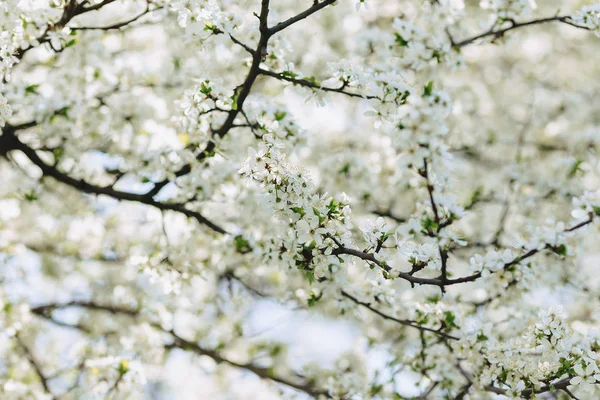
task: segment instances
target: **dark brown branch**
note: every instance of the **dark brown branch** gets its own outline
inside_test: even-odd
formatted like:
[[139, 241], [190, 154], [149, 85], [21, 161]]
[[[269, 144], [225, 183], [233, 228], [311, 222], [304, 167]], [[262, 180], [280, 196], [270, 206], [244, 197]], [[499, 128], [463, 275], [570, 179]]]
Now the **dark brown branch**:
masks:
[[569, 390], [568, 387], [565, 387], [560, 389], [565, 392], [571, 399], [576, 400], [581, 400]]
[[[51, 177], [58, 181], [85, 193], [99, 195], [106, 195], [119, 200], [133, 201], [152, 206], [162, 210], [169, 210], [178, 212], [195, 219], [200, 223], [207, 226], [216, 232], [224, 234], [227, 233], [223, 228], [209, 220], [197, 211], [189, 210], [182, 204], [164, 203], [154, 200], [153, 197], [146, 194], [138, 194], [116, 190], [109, 186], [99, 186], [93, 185], [83, 180], [76, 179], [60, 171], [56, 168], [47, 164], [37, 155], [36, 151], [22, 142], [14, 135], [11, 142], [12, 150], [19, 150], [25, 154], [30, 161], [41, 169], [43, 175]], [[7, 136], [7, 131], [3, 134]]]
[[[235, 127], [235, 121], [238, 115], [243, 110], [243, 106], [252, 89], [253, 85], [257, 78], [261, 73], [260, 65], [267, 53], [268, 42], [272, 35], [282, 30], [296, 22], [305, 18], [332, 3], [336, 0], [326, 0], [320, 3], [316, 3], [309, 9], [271, 28], [268, 27], [269, 4], [269, 0], [262, 0], [259, 18], [259, 27], [260, 35], [256, 49], [252, 49], [232, 36], [230, 37], [234, 43], [241, 46], [252, 55], [252, 61], [246, 77], [244, 81], [236, 90], [237, 94], [236, 107], [228, 112], [226, 119], [220, 127], [211, 131], [211, 135], [223, 138], [231, 129]], [[203, 150], [197, 155], [196, 160], [201, 161], [214, 151], [217, 143], [213, 140], [209, 140]], [[152, 197], [168, 184], [170, 180], [165, 180], [155, 183], [154, 187], [147, 192], [146, 196]], [[192, 168], [189, 163], [174, 173], [178, 177], [188, 174]]]
[[[568, 377], [549, 385], [544, 386], [537, 390], [527, 389], [520, 393], [520, 397], [528, 399], [531, 398], [532, 394], [539, 394], [557, 390], [561, 390], [568, 387], [570, 385], [570, 381], [573, 377]], [[485, 390], [494, 393], [502, 395], [507, 393], [508, 390], [503, 389], [490, 385], [485, 387]]]
[[32, 367], [36, 374], [45, 392], [50, 395], [53, 399], [57, 399], [56, 397], [50, 389], [48, 379], [44, 374], [39, 363], [37, 361], [33, 355], [31, 351], [18, 334], [15, 337], [17, 343], [23, 352], [29, 363]]
[[[217, 136], [222, 138], [233, 128], [237, 116], [242, 109], [245, 102], [251, 91], [253, 85], [259, 74], [260, 65], [267, 53], [267, 47], [271, 34], [267, 28], [267, 23], [269, 11], [269, 0], [262, 0], [261, 7], [261, 12], [259, 16], [259, 23], [260, 35], [257, 48], [251, 52], [252, 56], [252, 62], [250, 68], [244, 81], [239, 87], [239, 94], [237, 94], [237, 106], [229, 111], [227, 117], [220, 127], [211, 131], [211, 135]], [[214, 140], [209, 140], [204, 149], [200, 152], [196, 158], [197, 161], [202, 161], [215, 150], [216, 144]], [[154, 188], [147, 193], [152, 196], [156, 194], [165, 186], [170, 182], [168, 180], [164, 180], [155, 184]], [[175, 173], [176, 176], [182, 176], [188, 174], [191, 170], [191, 165], [187, 164]], [[235, 44], [240, 44], [237, 40], [231, 37]], [[244, 49], [247, 46], [243, 45]]]
[[[239, 363], [228, 359], [224, 357], [217, 351], [204, 348], [197, 344], [181, 337], [172, 330], [165, 330], [160, 325], [152, 324], [154, 328], [171, 335], [173, 339], [173, 343], [165, 345], [165, 349], [179, 349], [210, 357], [216, 362], [225, 364], [251, 372], [263, 379], [275, 382], [303, 392], [315, 398], [322, 396], [331, 398], [327, 391], [313, 387], [309, 381], [297, 381], [279, 376], [274, 374], [271, 369], [262, 367], [252, 363]], [[49, 315], [53, 310], [74, 307], [79, 307], [95, 311], [102, 311], [114, 314], [125, 315], [131, 317], [135, 317], [140, 315], [138, 310], [120, 306], [104, 305], [92, 302], [83, 302], [74, 301], [65, 303], [55, 303], [40, 305], [31, 309], [32, 313], [42, 316], [59, 326], [66, 326], [67, 324], [55, 320]], [[70, 326], [76, 329], [80, 329], [80, 326], [74, 325]], [[89, 334], [89, 331], [82, 331]]]
[[458, 42], [454, 44], [454, 47], [460, 48], [470, 44], [478, 40], [492, 35], [495, 38], [499, 38], [503, 36], [508, 32], [515, 29], [528, 26], [542, 24], [552, 22], [559, 22], [582, 29], [590, 30], [589, 28], [575, 24], [572, 20], [570, 16], [553, 16], [555, 17], [550, 17], [527, 21], [525, 22], [512, 22], [510, 27], [494, 30], [494, 27], [487, 31], [477, 35]]
[[315, 398], [322, 396], [332, 398], [326, 391], [315, 388], [308, 382], [295, 382], [289, 379], [274, 375], [270, 369], [261, 367], [251, 363], [239, 363], [225, 358], [215, 351], [206, 349], [193, 342], [187, 340], [179, 336], [171, 330], [167, 332], [173, 337], [173, 343], [166, 348], [178, 348], [184, 350], [189, 351], [212, 358], [215, 362], [220, 363], [227, 364], [231, 366], [249, 371], [263, 379], [272, 381], [303, 392]]
[[[70, 0], [65, 7], [60, 19], [53, 24], [49, 24], [44, 31], [36, 40], [40, 45], [49, 42], [49, 38], [48, 33], [53, 30], [60, 29], [70, 22], [75, 17], [87, 13], [87, 12], [99, 10], [103, 7], [115, 1], [116, 0], [105, 0], [100, 3], [87, 7], [84, 6], [89, 2], [85, 1], [79, 3], [75, 0]], [[26, 52], [36, 47], [20, 48], [13, 54], [17, 59], [21, 60]], [[64, 48], [59, 50], [53, 49], [57, 53], [65, 49]]]
[[472, 383], [468, 382], [470, 383], [465, 384], [460, 391], [454, 398], [453, 400], [463, 400], [468, 393], [472, 385]]
[[117, 0], [104, 0], [103, 2], [87, 7], [80, 6], [76, 12], [75, 11], [75, 16], [91, 11], [99, 10], [101, 8]]
[[353, 302], [367, 309], [385, 319], [388, 320], [423, 331], [433, 333], [442, 337], [446, 339], [455, 340], [459, 340], [459, 338], [455, 336], [447, 334], [439, 330], [434, 329], [421, 326], [417, 322], [409, 320], [403, 319], [399, 319], [384, 313], [374, 308], [368, 303], [359, 300], [355, 297], [351, 295], [347, 292], [342, 290], [341, 294], [345, 297], [349, 299]]
[[72, 302], [47, 304], [38, 306], [31, 308], [31, 312], [38, 315], [50, 315], [54, 310], [74, 307], [77, 308], [81, 308], [98, 311], [104, 311], [116, 315], [123, 315], [134, 316], [138, 315], [139, 311], [135, 309], [112, 305], [105, 305], [89, 301], [70, 301]]
[[371, 213], [378, 216], [390, 218], [392, 220], [398, 223], [405, 223], [408, 221], [407, 218], [397, 216], [393, 214], [392, 214], [391, 210], [385, 211], [377, 210], [373, 210], [375, 211], [371, 211]]
[[292, 83], [296, 85], [307, 87], [312, 89], [319, 90], [326, 92], [332, 92], [337, 93], [344, 94], [348, 96], [353, 97], [368, 99], [377, 99], [377, 96], [369, 95], [364, 95], [357, 93], [350, 92], [344, 89], [344, 87], [338, 88], [323, 87], [311, 81], [304, 79], [300, 79], [287, 76], [281, 73], [269, 71], [261, 68], [259, 71], [261, 75], [272, 77], [279, 80], [286, 81]]
[[102, 30], [106, 31], [119, 29], [128, 25], [136, 21], [147, 14], [160, 9], [163, 7], [158, 7], [150, 10], [150, 3], [148, 3], [144, 11], [128, 20], [110, 25], [106, 26], [98, 27], [71, 27], [72, 30]]
[[283, 30], [292, 25], [304, 19], [318, 11], [336, 2], [336, 0], [324, 0], [320, 2], [315, 1], [313, 5], [309, 8], [302, 12], [292, 17], [273, 26], [268, 29], [270, 34], [272, 35]]
[[229, 34], [230, 39], [236, 44], [240, 46], [253, 56], [255, 51], [255, 50], [251, 48], [247, 45], [242, 42], [233, 36], [234, 35]]
[[[481, 278], [482, 273], [478, 272], [474, 274], [454, 279], [448, 279], [444, 281], [440, 278], [422, 278], [413, 276], [409, 273], [399, 271], [397, 276], [413, 284], [443, 286], [447, 286], [476, 281], [477, 279]], [[345, 254], [357, 257], [366, 261], [374, 264], [388, 272], [393, 270], [389, 265], [376, 259], [374, 254], [358, 250], [345, 247], [336, 242], [338, 248], [333, 250], [332, 254], [339, 255]], [[531, 249], [524, 254], [517, 257], [504, 265], [504, 271], [526, 259], [531, 257], [545, 249], [551, 249], [547, 246], [541, 249]], [[595, 216], [591, 213], [588, 219], [572, 227], [564, 230], [566, 232], [572, 232], [593, 222]]]
[[441, 382], [436, 381], [430, 386], [428, 390], [427, 390], [421, 395], [416, 399], [418, 400], [425, 400], [432, 394], [435, 389], [440, 383]]
[[437, 206], [434, 200], [433, 191], [434, 193], [434, 187], [430, 179], [429, 175], [429, 171], [427, 159], [424, 159], [423, 170], [422, 176], [425, 178], [427, 185], [427, 189], [431, 205], [432, 210], [437, 227], [439, 233], [441, 220], [439, 215]]

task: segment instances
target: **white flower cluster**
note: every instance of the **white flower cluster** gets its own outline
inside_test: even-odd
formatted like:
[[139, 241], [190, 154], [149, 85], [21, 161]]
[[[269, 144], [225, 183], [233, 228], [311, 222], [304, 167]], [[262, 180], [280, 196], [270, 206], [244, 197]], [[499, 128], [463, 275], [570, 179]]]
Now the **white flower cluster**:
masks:
[[393, 27], [395, 30], [395, 42], [393, 47], [394, 51], [402, 65], [417, 70], [421, 70], [433, 63], [455, 66], [463, 63], [456, 53], [452, 50], [451, 45], [444, 36], [433, 35], [421, 29], [412, 22], [397, 18], [394, 20]]
[[141, 256], [132, 256], [129, 260], [129, 264], [135, 267], [146, 275], [150, 283], [160, 286], [165, 294], [176, 294], [180, 292], [183, 280], [187, 279], [189, 276], [187, 272], [181, 272], [168, 265], [160, 265], [163, 264], [168, 264], [165, 254], [155, 254], [151, 257]]
[[537, 321], [529, 328], [528, 335], [533, 336], [528, 339], [533, 340], [536, 346], [542, 346], [543, 349], [557, 348], [557, 346], [561, 346], [561, 350], [565, 350], [566, 339], [574, 333], [565, 321], [565, 316], [561, 307], [552, 307], [547, 310], [543, 310], [539, 312]]
[[373, 98], [369, 102], [372, 108], [364, 114], [374, 119], [374, 125], [377, 129], [384, 123], [394, 123], [396, 116], [398, 107], [406, 102], [406, 99], [415, 92], [412, 87], [406, 83], [402, 76], [394, 72], [388, 72], [384, 73], [378, 72], [370, 75], [368, 92], [377, 98]]
[[4, 0], [0, 4], [0, 80], [10, 81], [11, 77], [11, 68], [20, 61], [16, 56], [19, 50], [23, 50], [33, 47], [39, 46], [41, 38], [46, 34], [49, 39], [58, 34], [52, 30], [46, 31], [46, 27], [58, 18], [63, 11], [51, 2], [27, 1], [15, 0]]
[[440, 1], [425, 2], [424, 5], [425, 10], [429, 12], [432, 17], [441, 22], [448, 24], [456, 22], [456, 20], [464, 15], [465, 1], [463, 0], [438, 0]]
[[330, 266], [339, 264], [339, 259], [331, 254], [338, 244], [349, 243], [351, 223], [349, 206], [326, 195], [314, 194], [315, 188], [306, 170], [287, 164], [285, 155], [279, 150], [285, 146], [270, 134], [266, 134], [257, 149], [248, 148], [248, 158], [239, 172], [261, 183], [269, 194], [269, 204], [274, 210], [286, 228], [285, 232], [271, 244], [270, 251], [265, 251], [265, 259], [279, 259], [289, 266], [313, 273], [318, 278], [325, 276]]
[[0, 80], [5, 79], [10, 79], [10, 71], [14, 65], [18, 63], [19, 61], [15, 54], [18, 50], [20, 41], [19, 37], [23, 30], [23, 22], [19, 20], [18, 15], [4, 14], [11, 12], [15, 12], [16, 8], [9, 8], [5, 10], [2, 10], [2, 5], [0, 5], [0, 11], [4, 11], [0, 18], [0, 27], [2, 31], [0, 34]]
[[386, 241], [390, 234], [389, 232], [390, 228], [382, 217], [378, 217], [375, 221], [371, 220], [361, 226], [360, 227], [365, 241], [370, 249], [376, 249], [382, 245]]
[[593, 5], [585, 6], [574, 15], [573, 20], [576, 24], [586, 27], [594, 32], [596, 36], [600, 37], [600, 4], [595, 4]]
[[218, 1], [212, 0], [178, 0], [169, 3], [172, 11], [177, 13], [177, 20], [180, 27], [185, 28], [188, 39], [204, 40], [208, 37], [202, 37], [208, 31], [215, 33], [220, 33], [222, 32], [231, 33], [238, 23], [234, 15], [223, 11]]
[[325, 368], [320, 364], [316, 362], [307, 363], [303, 367], [304, 374], [309, 377], [315, 382], [328, 389], [331, 394], [336, 398], [341, 398], [350, 393], [365, 393], [368, 386], [368, 369], [366, 368], [365, 355], [355, 351], [346, 351], [339, 356], [335, 361], [334, 368], [330, 369]]
[[572, 203], [574, 210], [571, 212], [571, 216], [577, 221], [583, 221], [600, 214], [600, 191], [593, 192], [591, 191], [586, 191], [582, 196], [573, 198]]
[[568, 382], [572, 385], [579, 386], [584, 392], [593, 393], [600, 381], [600, 369], [598, 366], [598, 353], [589, 351], [587, 354], [582, 354], [580, 362], [575, 365], [573, 369], [575, 376]]
[[535, 227], [533, 234], [529, 241], [525, 244], [525, 248], [542, 250], [546, 247], [558, 248], [566, 244], [567, 234], [565, 230], [565, 223], [561, 221], [555, 223], [553, 220], [549, 220], [545, 225]]
[[447, 156], [448, 147], [444, 139], [449, 130], [446, 121], [452, 110], [452, 105], [449, 97], [446, 92], [432, 89], [433, 83], [429, 83], [425, 88], [425, 92], [422, 96], [416, 95], [411, 95], [406, 99], [406, 103], [398, 107], [396, 117], [396, 129], [390, 133], [393, 147], [405, 154], [407, 164], [421, 165], [423, 159], [430, 158], [432, 154]]
[[199, 79], [194, 87], [185, 91], [183, 99], [178, 102], [183, 111], [185, 117], [180, 120], [182, 124], [189, 136], [189, 140], [193, 143], [197, 143], [202, 139], [207, 138], [213, 122], [218, 123], [222, 120], [224, 115], [222, 111], [230, 111], [234, 103], [234, 95], [233, 90], [224, 86], [221, 80]]
[[[207, 369], [208, 392], [195, 395], [211, 398], [278, 398], [293, 390], [316, 398], [471, 398], [553, 396], [551, 383], [570, 384], [574, 398], [600, 398], [600, 367], [593, 330], [598, 327], [598, 285], [587, 256], [598, 247], [595, 219], [600, 215], [600, 191], [571, 199], [599, 182], [597, 97], [593, 79], [600, 66], [584, 55], [593, 42], [600, 29], [599, 6], [586, 6], [573, 18], [557, 16], [552, 4], [542, 3], [539, 18], [529, 18], [536, 4], [527, 0], [494, 0], [474, 1], [455, 0], [391, 1], [357, 14], [350, 6], [331, 1], [167, 0], [0, 0], [0, 126], [5, 125], [0, 169], [0, 398], [143, 398], [145, 366], [167, 398], [185, 397], [186, 389], [171, 372], [188, 366], [192, 354]], [[275, 316], [289, 310], [293, 330], [306, 316], [319, 315], [318, 324], [337, 331], [331, 320], [357, 327], [345, 337], [357, 337], [356, 346], [326, 368], [316, 362], [299, 371], [298, 356], [263, 335], [264, 313]], [[575, 314], [568, 320], [555, 308], [537, 315], [540, 305], [562, 299]], [[327, 110], [299, 101], [298, 93], [329, 102]], [[516, 39], [508, 47], [479, 45], [505, 35]], [[419, 393], [401, 384], [407, 372]], [[456, 72], [463, 52], [469, 69]], [[311, 343], [299, 343], [311, 361]], [[580, 228], [589, 234], [575, 241]], [[485, 13], [486, 22], [470, 18]], [[573, 219], [556, 222], [570, 212]]]
[[342, 60], [328, 63], [329, 72], [331, 77], [323, 82], [322, 85], [325, 86], [337, 87], [341, 85], [345, 87], [354, 87], [359, 88], [370, 82], [369, 78], [362, 69], [354, 65], [347, 60]]
[[441, 256], [437, 245], [430, 243], [417, 244], [409, 241], [402, 244], [399, 251], [406, 256], [413, 265], [425, 264], [428, 269], [435, 270], [441, 270]]
[[504, 269], [507, 264], [516, 259], [516, 255], [511, 249], [506, 249], [502, 252], [494, 250], [488, 252], [484, 255], [476, 254], [470, 258], [470, 268], [475, 272], [481, 272], [484, 277], [489, 275], [494, 272], [498, 272]]
[[59, 51], [66, 45], [71, 41], [71, 36], [72, 32], [70, 28], [64, 27], [63, 29], [50, 31], [47, 35], [49, 40], [50, 45], [54, 51]]
[[530, 16], [533, 10], [537, 8], [536, 0], [483, 0], [479, 3], [482, 8], [491, 10], [495, 14], [497, 18], [511, 20]]
[[[505, 340], [495, 337], [490, 324], [460, 340], [454, 347], [457, 356], [466, 360], [463, 365], [470, 369], [477, 385], [483, 387], [491, 384], [506, 391], [506, 396], [520, 398], [525, 390], [538, 390], [549, 382], [555, 382], [569, 378], [572, 385], [580, 385], [585, 389], [592, 389], [600, 376], [597, 364], [597, 353], [591, 348], [589, 343], [579, 337], [566, 322], [561, 307], [554, 307], [539, 313], [537, 320], [527, 328], [526, 333], [519, 338]], [[584, 388], [587, 384], [591, 387]]]
[[101, 396], [111, 392], [111, 385], [118, 386], [119, 392], [139, 395], [141, 389], [146, 382], [143, 364], [138, 360], [133, 360], [126, 357], [120, 357], [112, 355], [102, 357], [86, 359], [85, 366], [88, 372], [85, 376], [86, 384], [94, 388], [92, 393]]
[[244, 108], [247, 116], [251, 121], [255, 121], [255, 134], [260, 135], [269, 134], [278, 139], [283, 140], [290, 145], [297, 145], [305, 142], [306, 138], [306, 131], [300, 126], [297, 123], [292, 116], [291, 112], [282, 104], [273, 104], [271, 101], [269, 105], [261, 102], [258, 108], [256, 102], [252, 101], [246, 103]]
[[[458, 204], [457, 197], [450, 193], [443, 192], [434, 196], [434, 200], [439, 209], [439, 211], [442, 215], [443, 218], [450, 219], [460, 218], [465, 215], [465, 211], [463, 207]], [[438, 182], [438, 187], [440, 192], [444, 188], [442, 184]]]

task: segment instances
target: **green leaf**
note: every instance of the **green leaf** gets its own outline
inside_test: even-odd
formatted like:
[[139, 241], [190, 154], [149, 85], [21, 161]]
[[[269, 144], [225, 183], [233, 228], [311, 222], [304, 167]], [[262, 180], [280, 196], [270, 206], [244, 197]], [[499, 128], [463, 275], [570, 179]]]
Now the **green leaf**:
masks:
[[423, 96], [431, 96], [433, 92], [433, 88], [434, 82], [430, 80], [424, 88], [424, 92]]
[[583, 161], [581, 160], [576, 160], [571, 167], [569, 171], [568, 176], [570, 178], [574, 177], [579, 171], [582, 171], [581, 166], [583, 163]]
[[316, 296], [314, 292], [310, 291], [310, 296], [307, 302], [309, 307], [311, 307], [315, 305], [317, 301], [322, 297], [320, 296]]
[[118, 372], [121, 376], [126, 374], [129, 370], [129, 360], [124, 359], [120, 361], [118, 366], [117, 369]]
[[37, 89], [38, 89], [40, 85], [38, 84], [34, 84], [27, 86], [25, 89], [25, 93], [26, 95], [31, 94], [37, 95], [38, 93]]
[[445, 317], [444, 321], [447, 326], [456, 328], [458, 327], [455, 323], [455, 316], [452, 312], [448, 311], [445, 311], [444, 313]]
[[284, 111], [276, 111], [274, 115], [276, 121], [280, 121], [284, 119], [286, 117], [287, 113]]
[[572, 372], [573, 366], [572, 361], [569, 360], [563, 357], [562, 356], [559, 360], [560, 366], [556, 374], [557, 376], [561, 376], [565, 374], [569, 374]]
[[437, 303], [441, 300], [440, 296], [436, 295], [429, 297], [427, 299], [428, 302], [436, 304]]
[[489, 340], [489, 338], [485, 335], [481, 333], [480, 332], [477, 336], [477, 341], [481, 342]]
[[204, 151], [203, 153], [206, 159], [207, 158], [214, 157], [216, 154], [217, 153], [213, 150], [211, 151]]
[[383, 385], [381, 384], [372, 384], [371, 389], [370, 387], [369, 394], [370, 396], [374, 396], [380, 393], [383, 389]]
[[286, 70], [280, 73], [281, 76], [289, 78], [294, 79], [299, 75], [294, 72], [289, 70]]
[[200, 92], [203, 94], [208, 96], [212, 91], [212, 88], [206, 85], [206, 82], [202, 82], [200, 86]]
[[31, 202], [38, 200], [38, 196], [34, 193], [36, 192], [30, 191], [32, 192], [25, 193], [24, 196], [25, 200]]
[[564, 244], [561, 245], [557, 247], [551, 247], [551, 250], [555, 253], [561, 256], [566, 256], [567, 254], [567, 246]]
[[303, 217], [306, 213], [304, 209], [305, 208], [299, 207], [291, 207], [291, 210], [296, 213]]
[[421, 221], [421, 225], [423, 228], [425, 230], [429, 232], [436, 232], [438, 229], [439, 225], [434, 221], [428, 218], [426, 218]]
[[399, 46], [403, 47], [407, 47], [408, 46], [408, 42], [400, 35], [401, 34], [395, 33], [395, 41]]
[[345, 174], [345, 175], [349, 174], [350, 167], [350, 163], [346, 163], [338, 172], [341, 174]]
[[310, 284], [313, 284], [315, 282], [315, 278], [314, 273], [312, 270], [308, 270], [306, 271], [305, 272], [305, 276], [307, 280], [308, 280]]
[[240, 235], [239, 235], [235, 237], [234, 242], [235, 242], [236, 250], [240, 252], [246, 252], [250, 250], [250, 247], [249, 242]]
[[204, 30], [209, 31], [210, 31], [215, 34], [217, 34], [221, 33], [221, 32], [216, 25], [213, 25], [209, 23], [205, 23], [205, 25]]
[[49, 117], [49, 121], [52, 122], [56, 120], [58, 116], [63, 116], [67, 119], [69, 119], [68, 114], [69, 113], [67, 113], [70, 107], [66, 106], [68, 107], [64, 107], [59, 110], [55, 111], [56, 112]]
[[79, 39], [75, 38], [71, 40], [66, 43], [64, 47], [66, 48], [70, 47], [74, 45], [79, 41], [77, 40]]
[[313, 209], [313, 213], [317, 216], [319, 220], [319, 224], [322, 224], [327, 218], [325, 216], [321, 215], [319, 211], [314, 206]]
[[179, 57], [174, 57], [172, 61], [173, 63], [174, 69], [177, 70], [181, 69], [182, 65], [182, 59]]
[[320, 85], [317, 80], [316, 77], [312, 76], [308, 77], [305, 79], [307, 80], [312, 83], [312, 84], [316, 86], [320, 86]]
[[274, 357], [280, 354], [283, 350], [283, 345], [279, 344], [275, 344], [270, 350], [270, 354], [273, 358]]

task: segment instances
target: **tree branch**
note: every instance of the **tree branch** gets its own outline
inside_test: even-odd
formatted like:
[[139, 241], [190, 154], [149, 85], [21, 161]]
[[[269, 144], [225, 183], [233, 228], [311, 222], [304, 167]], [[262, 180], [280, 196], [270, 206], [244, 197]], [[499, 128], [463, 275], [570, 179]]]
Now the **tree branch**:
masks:
[[269, 71], [261, 68], [259, 71], [261, 75], [269, 76], [282, 81], [286, 81], [297, 85], [306, 87], [327, 92], [333, 92], [348, 95], [346, 96], [368, 99], [378, 99], [378, 96], [368, 95], [364, 95], [357, 93], [355, 93], [344, 90], [344, 87], [338, 88], [323, 87], [311, 81], [305, 79], [301, 79], [290, 77], [278, 72]]
[[[459, 278], [442, 280], [441, 278], [422, 278], [413, 276], [409, 273], [398, 271], [398, 277], [403, 279], [413, 284], [443, 286], [448, 286], [463, 283], [472, 282], [482, 277], [481, 272]], [[384, 262], [377, 260], [374, 254], [341, 246], [341, 243], [335, 243], [339, 246], [331, 252], [335, 255], [345, 254], [357, 257], [365, 261], [373, 263], [388, 272], [390, 272], [394, 269]], [[505, 270], [538, 253], [551, 247], [547, 246], [541, 249], [536, 248], [532, 249], [510, 261], [505, 264], [503, 270]], [[593, 222], [595, 216], [591, 213], [588, 219], [573, 226], [564, 230], [564, 232], [571, 232], [581, 228]]]
[[[570, 381], [573, 377], [567, 377], [552, 384], [544, 386], [537, 390], [527, 389], [520, 393], [520, 397], [525, 398], [531, 398], [532, 394], [539, 394], [557, 390], [561, 390], [568, 387], [570, 385]], [[507, 393], [509, 390], [502, 389], [491, 385], [485, 386], [485, 390], [494, 393], [502, 395]]]
[[[268, 368], [261, 367], [251, 363], [238, 363], [222, 356], [219, 352], [204, 348], [197, 344], [181, 337], [172, 330], [166, 330], [157, 324], [151, 324], [154, 328], [170, 335], [173, 339], [173, 343], [165, 345], [165, 349], [180, 349], [186, 351], [190, 351], [200, 355], [206, 356], [212, 359], [217, 363], [222, 363], [251, 372], [262, 379], [269, 380], [303, 392], [315, 398], [322, 396], [331, 398], [327, 391], [313, 387], [308, 381], [296, 381], [276, 375]], [[65, 303], [53, 303], [40, 305], [31, 309], [31, 312], [36, 315], [41, 316], [58, 325], [64, 327], [69, 325], [55, 320], [50, 315], [53, 310], [74, 307], [78, 307], [96, 311], [102, 311], [114, 314], [125, 315], [131, 317], [140, 316], [139, 311], [131, 308], [111, 305], [104, 305], [93, 302], [86, 302], [72, 301]], [[71, 327], [81, 330], [79, 325], [70, 325]], [[83, 332], [89, 334], [89, 330]]]
[[315, 388], [308, 382], [295, 382], [289, 379], [274, 375], [270, 369], [261, 367], [251, 363], [239, 363], [225, 358], [218, 353], [204, 348], [179, 336], [171, 330], [167, 332], [174, 338], [173, 343], [166, 347], [170, 349], [175, 348], [193, 352], [197, 354], [209, 357], [218, 363], [223, 363], [241, 369], [248, 370], [262, 379], [269, 380], [303, 392], [315, 398], [322, 396], [332, 398], [326, 391]]
[[144, 11], [128, 20], [110, 25], [101, 27], [72, 27], [69, 29], [76, 30], [102, 30], [106, 31], [119, 29], [128, 25], [136, 21], [145, 15], [157, 10], [159, 10], [163, 7], [158, 7], [150, 10], [150, 3], [147, 3], [146, 7]]
[[155, 207], [161, 210], [169, 210], [178, 212], [195, 219], [200, 223], [205, 225], [216, 232], [226, 234], [226, 230], [206, 218], [199, 212], [187, 209], [183, 204], [175, 204], [158, 202], [151, 196], [147, 194], [138, 194], [116, 190], [109, 186], [99, 186], [93, 185], [83, 180], [76, 179], [60, 171], [56, 168], [47, 164], [37, 155], [36, 151], [22, 142], [14, 135], [11, 137], [9, 129], [5, 129], [3, 136], [7, 136], [6, 141], [10, 137], [13, 150], [19, 150], [26, 155], [29, 160], [35, 165], [41, 169], [43, 175], [51, 177], [58, 181], [85, 193], [99, 195], [106, 195], [116, 199], [137, 202]]
[[494, 36], [495, 38], [499, 38], [503, 36], [509, 31], [523, 27], [554, 22], [559, 22], [582, 29], [589, 30], [587, 27], [578, 25], [573, 22], [572, 21], [570, 16], [555, 16], [553, 17], [548, 17], [524, 22], [520, 22], [511, 21], [512, 25], [506, 28], [494, 30], [495, 25], [487, 31], [469, 38], [465, 39], [454, 44], [454, 47], [461, 48], [470, 44], [480, 39], [490, 36]]
[[15, 337], [17, 343], [23, 352], [29, 363], [32, 367], [36, 374], [45, 392], [50, 395], [52, 399], [57, 399], [56, 397], [50, 389], [48, 379], [43, 373], [40, 365], [37, 361], [33, 355], [31, 351], [18, 334]]
[[383, 318], [387, 320], [393, 321], [402, 325], [410, 327], [417, 329], [421, 331], [433, 333], [442, 337], [446, 339], [455, 340], [459, 340], [459, 338], [455, 336], [447, 334], [441, 331], [421, 326], [417, 322], [409, 320], [403, 319], [399, 319], [384, 313], [374, 308], [368, 303], [359, 300], [355, 297], [351, 295], [342, 289], [341, 293], [343, 296], [349, 299], [353, 302], [369, 310]]
[[273, 26], [269, 30], [270, 34], [274, 34], [281, 31], [294, 24], [304, 19], [327, 6], [332, 4], [336, 2], [336, 0], [324, 0], [320, 2], [315, 1], [311, 7], [304, 11], [292, 17]]

